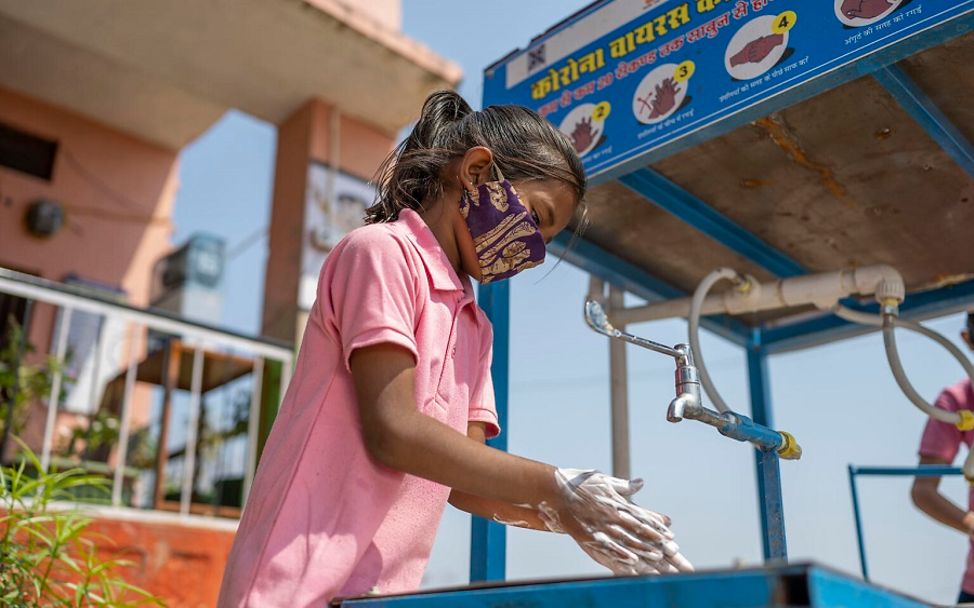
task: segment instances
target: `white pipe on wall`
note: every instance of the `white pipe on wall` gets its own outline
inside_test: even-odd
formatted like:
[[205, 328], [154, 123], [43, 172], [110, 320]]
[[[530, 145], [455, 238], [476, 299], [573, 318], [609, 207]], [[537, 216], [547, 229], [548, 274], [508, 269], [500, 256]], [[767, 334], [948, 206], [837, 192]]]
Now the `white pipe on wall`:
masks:
[[[893, 268], [885, 264], [789, 278], [761, 284], [752, 277], [747, 277], [747, 282], [737, 288], [709, 296], [705, 299], [701, 308], [701, 315], [707, 315], [721, 313], [738, 314], [810, 305], [825, 309], [831, 308], [842, 298], [855, 294], [864, 295], [873, 294], [882, 284], [887, 289], [901, 294], [905, 291], [901, 275]], [[611, 312], [613, 324], [621, 325], [667, 318], [688, 316], [692, 301], [689, 296]]]

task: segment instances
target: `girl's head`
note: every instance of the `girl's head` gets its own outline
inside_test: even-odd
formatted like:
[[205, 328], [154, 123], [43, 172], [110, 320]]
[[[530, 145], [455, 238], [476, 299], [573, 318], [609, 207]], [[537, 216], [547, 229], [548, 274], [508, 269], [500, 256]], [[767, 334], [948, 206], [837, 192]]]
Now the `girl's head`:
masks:
[[431, 94], [426, 100], [419, 120], [410, 134], [393, 152], [379, 170], [376, 202], [366, 212], [367, 224], [397, 220], [400, 211], [405, 208], [421, 211], [440, 201], [455, 202], [459, 208], [461, 192], [502, 176], [513, 184], [526, 208], [530, 209], [547, 241], [566, 227], [574, 213], [578, 210], [587, 186], [581, 162], [571, 142], [550, 123], [528, 108], [511, 105], [496, 105], [476, 112], [454, 91], [442, 91]]

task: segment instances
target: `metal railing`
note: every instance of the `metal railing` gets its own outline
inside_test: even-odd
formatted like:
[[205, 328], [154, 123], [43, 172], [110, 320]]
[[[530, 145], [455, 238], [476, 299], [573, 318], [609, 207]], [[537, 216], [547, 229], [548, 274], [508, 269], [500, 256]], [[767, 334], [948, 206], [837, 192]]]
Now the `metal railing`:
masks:
[[866, 555], [863, 526], [858, 494], [857, 477], [862, 476], [938, 477], [945, 476], [962, 475], [962, 470], [958, 467], [939, 465], [923, 465], [915, 467], [877, 466], [860, 466], [848, 464], [848, 473], [857, 539], [857, 544], [862, 576], [864, 580], [869, 580], [869, 574]]
[[[191, 513], [200, 446], [201, 408], [204, 392], [228, 385], [211, 371], [221, 363], [234, 381], [250, 376], [249, 412], [246, 417], [246, 445], [243, 470], [240, 504], [244, 503], [253, 478], [260, 438], [262, 406], [275, 412], [290, 379], [294, 356], [290, 345], [193, 322], [163, 311], [141, 309], [85, 290], [0, 268], [0, 295], [25, 299], [36, 314], [39, 304], [53, 306], [57, 322], [51, 329], [50, 349], [39, 348], [63, 363], [69, 355], [70, 339], [81, 312], [100, 320], [90, 350], [94, 355], [90, 365], [90, 384], [87, 396], [89, 419], [102, 408], [110, 392], [119, 411], [110, 415], [117, 420], [117, 440], [104, 458], [112, 480], [111, 505], [122, 506], [125, 477], [130, 471], [126, 461], [133, 435], [133, 415], [139, 383], [162, 386], [163, 398], [156, 449], [156, 471], [152, 507], [159, 508], [161, 481], [172, 454], [167, 443], [171, 402], [176, 391], [189, 389], [188, 418], [183, 432], [185, 439], [181, 452], [182, 461], [178, 511], [183, 514]], [[60, 364], [52, 368], [40, 449], [40, 461], [45, 470], [51, 464], [65, 383], [70, 382]], [[118, 369], [101, 369], [106, 341], [113, 341], [112, 347], [123, 352]], [[152, 391], [141, 391], [139, 404], [147, 419], [151, 409]], [[45, 334], [46, 327], [27, 327], [28, 334]], [[273, 378], [267, 380], [268, 365], [274, 365]], [[6, 319], [2, 319], [0, 329], [6, 330]], [[232, 437], [244, 436], [238, 428]]]

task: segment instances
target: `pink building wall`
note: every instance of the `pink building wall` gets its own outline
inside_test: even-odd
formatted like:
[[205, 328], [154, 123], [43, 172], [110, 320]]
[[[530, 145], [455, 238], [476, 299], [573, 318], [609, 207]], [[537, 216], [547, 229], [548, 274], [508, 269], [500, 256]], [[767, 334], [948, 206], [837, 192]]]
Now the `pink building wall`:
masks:
[[[0, 88], [0, 121], [21, 130], [59, 143], [51, 182], [2, 167], [0, 175], [0, 265], [22, 269], [48, 279], [59, 280], [69, 273], [124, 289], [131, 304], [142, 306], [148, 303], [152, 264], [169, 249], [172, 232], [171, 213], [177, 188], [178, 151], [160, 148], [71, 113]], [[41, 196], [60, 202], [65, 208], [67, 220], [65, 227], [51, 238], [41, 239], [30, 235], [24, 227], [23, 218], [29, 204]]]
[[[271, 225], [269, 231], [269, 253], [266, 273], [262, 322], [262, 334], [288, 341], [297, 341], [303, 329], [304, 319], [298, 300], [303, 238], [306, 231], [305, 216], [309, 169], [312, 163], [330, 165], [332, 160], [331, 117], [332, 108], [324, 100], [310, 100], [279, 126]], [[351, 176], [364, 180], [370, 180], [395, 143], [395, 134], [385, 132], [364, 122], [342, 115], [338, 122], [338, 169]]]
[[[127, 302], [137, 306], [148, 306], [153, 264], [171, 249], [170, 239], [173, 231], [171, 215], [178, 184], [178, 152], [153, 145], [70, 112], [0, 88], [0, 123], [58, 143], [51, 181], [0, 166], [0, 265], [59, 282], [71, 274], [125, 291]], [[64, 207], [66, 220], [60, 231], [48, 238], [37, 238], [28, 232], [23, 221], [28, 205], [40, 198], [57, 201]], [[31, 313], [29, 341], [41, 355], [50, 347], [56, 319], [54, 306], [37, 304]], [[45, 413], [42, 403], [35, 404], [22, 437], [31, 445], [40, 448]], [[132, 423], [137, 426], [147, 423], [148, 406], [135, 409]], [[144, 402], [149, 393], [139, 388], [138, 402]], [[65, 423], [74, 427], [73, 416], [62, 414]]]

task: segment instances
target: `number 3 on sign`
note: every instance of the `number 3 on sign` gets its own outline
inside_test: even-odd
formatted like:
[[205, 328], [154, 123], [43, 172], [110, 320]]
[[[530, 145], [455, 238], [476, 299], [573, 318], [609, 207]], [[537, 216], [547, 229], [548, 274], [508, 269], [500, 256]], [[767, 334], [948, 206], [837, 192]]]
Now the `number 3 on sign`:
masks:
[[676, 82], [684, 82], [690, 79], [695, 71], [695, 63], [689, 59], [680, 63], [676, 68], [674, 74], [674, 78]]
[[771, 31], [775, 34], [783, 34], [791, 29], [797, 20], [797, 14], [793, 11], [786, 11], [775, 17], [774, 24]]

